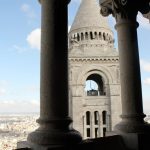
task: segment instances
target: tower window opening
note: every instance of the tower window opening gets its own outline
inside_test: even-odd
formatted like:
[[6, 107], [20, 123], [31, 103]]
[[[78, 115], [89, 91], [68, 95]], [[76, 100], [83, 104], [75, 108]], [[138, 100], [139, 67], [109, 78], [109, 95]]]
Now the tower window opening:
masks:
[[94, 121], [95, 125], [98, 125], [99, 123], [99, 116], [98, 111], [95, 111], [94, 114]]
[[90, 132], [90, 128], [88, 128], [86, 129], [87, 133], [87, 137], [90, 137], [91, 136]]
[[82, 32], [81, 35], [81, 41], [84, 40], [84, 36]]
[[101, 32], [99, 32], [99, 39], [102, 39]]
[[77, 41], [80, 41], [80, 37], [78, 33], [77, 36]]
[[107, 136], [106, 135], [106, 127], [104, 127], [103, 130], [103, 137]]
[[90, 32], [90, 39], [93, 39], [93, 34], [94, 33]]
[[107, 113], [108, 112], [104, 111], [103, 110], [102, 115], [103, 124], [106, 124], [106, 117]]
[[89, 76], [86, 81], [85, 90], [87, 94], [87, 96], [99, 96], [106, 95], [105, 89], [104, 88], [104, 84], [103, 80], [101, 76], [97, 74], [93, 74]]
[[99, 135], [99, 129], [97, 128], [95, 128], [95, 137], [96, 139]]
[[103, 35], [103, 39], [106, 40], [106, 36], [104, 32]]
[[91, 121], [90, 117], [91, 115], [89, 111], [87, 111], [86, 114], [86, 125], [90, 125], [90, 119]]
[[85, 39], [88, 40], [88, 34], [89, 33], [85, 32]]
[[94, 32], [95, 38], [95, 39], [99, 38], [97, 36], [97, 32]]

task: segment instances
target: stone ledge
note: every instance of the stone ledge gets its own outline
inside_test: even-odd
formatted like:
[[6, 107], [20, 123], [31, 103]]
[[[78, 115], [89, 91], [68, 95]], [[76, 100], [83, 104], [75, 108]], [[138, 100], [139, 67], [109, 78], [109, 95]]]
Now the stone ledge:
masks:
[[[113, 150], [111, 149], [118, 150], [128, 150], [125, 146], [121, 137], [122, 136], [116, 135], [114, 136], [104, 137], [100, 138], [85, 140], [84, 140], [80, 143], [76, 145], [72, 145], [68, 147], [69, 146], [59, 147], [42, 147], [35, 149], [38, 150], [101, 150], [99, 149], [104, 150]], [[21, 143], [22, 143], [22, 147], [24, 144], [25, 148], [18, 147], [18, 149], [16, 150], [33, 150], [27, 147], [30, 145], [27, 145], [25, 147], [25, 143], [27, 144], [27, 142], [23, 142], [19, 142], [21, 147]], [[18, 145], [19, 147], [19, 144]]]

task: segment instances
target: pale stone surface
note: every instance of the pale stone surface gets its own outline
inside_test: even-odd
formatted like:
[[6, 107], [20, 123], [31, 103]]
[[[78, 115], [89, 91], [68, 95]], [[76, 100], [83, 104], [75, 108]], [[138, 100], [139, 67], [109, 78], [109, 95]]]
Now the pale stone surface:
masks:
[[[95, 138], [95, 128], [99, 128], [99, 136], [103, 136], [103, 128], [107, 128], [106, 131], [111, 131], [116, 124], [120, 121], [121, 110], [120, 87], [120, 80], [119, 59], [117, 50], [114, 47], [114, 39], [113, 34], [107, 22], [106, 18], [102, 17], [98, 11], [100, 9], [95, 0], [82, 0], [81, 4], [69, 33], [69, 67], [70, 103], [70, 113], [73, 119], [73, 127], [81, 133], [84, 138], [87, 138], [87, 128], [90, 128], [91, 132], [91, 138]], [[85, 90], [84, 91], [86, 81], [89, 76], [94, 74], [99, 75], [102, 79], [104, 86], [105, 95], [93, 96], [87, 96]], [[86, 113], [88, 110], [91, 114], [91, 120], [90, 125], [86, 125]], [[102, 118], [102, 114], [103, 110], [107, 112], [107, 124], [103, 124]], [[99, 121], [98, 125], [94, 125], [94, 112], [97, 111], [99, 115], [98, 117]]]

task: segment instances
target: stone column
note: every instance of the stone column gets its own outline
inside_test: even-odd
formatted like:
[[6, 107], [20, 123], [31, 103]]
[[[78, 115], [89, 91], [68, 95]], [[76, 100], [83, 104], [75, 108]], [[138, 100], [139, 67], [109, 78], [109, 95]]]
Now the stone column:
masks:
[[150, 136], [150, 126], [146, 124], [145, 125], [144, 119], [145, 115], [143, 113], [142, 95], [141, 84], [140, 68], [139, 61], [139, 52], [138, 47], [137, 30], [138, 24], [136, 21], [137, 14], [139, 10], [145, 11], [143, 10], [144, 6], [149, 4], [144, 1], [138, 0], [135, 0], [137, 1], [132, 0], [103, 0], [105, 1], [101, 3], [102, 7], [101, 12], [104, 16], [106, 16], [111, 13], [112, 13], [116, 20], [116, 25], [115, 27], [117, 31], [118, 39], [119, 56], [120, 64], [120, 69], [121, 89], [122, 111], [122, 116], [121, 114], [122, 121], [116, 125], [114, 130], [115, 130], [117, 134], [123, 135], [124, 138], [129, 148], [137, 149], [139, 145], [139, 139], [141, 139], [141, 134], [149, 134]]
[[68, 17], [67, 10], [68, 0], [40, 0], [42, 7], [42, 15], [41, 38], [41, 65], [40, 100], [40, 118], [36, 121], [39, 123], [40, 127], [28, 136], [28, 141], [33, 149], [37, 150], [39, 149], [41, 150], [44, 146], [44, 150], [50, 149], [56, 147], [77, 143], [81, 141], [81, 138], [78, 132], [70, 128], [70, 124], [72, 121], [68, 115], [69, 111], [68, 106], [68, 50], [67, 41], [68, 30], [67, 15]]
[[[140, 73], [139, 56], [137, 38], [137, 31], [138, 23], [137, 23], [135, 18], [133, 19], [119, 18], [121, 19], [117, 20], [116, 28], [118, 36], [118, 46], [119, 50], [120, 66], [121, 90], [122, 108], [122, 112], [121, 119], [122, 117], [122, 122], [116, 126], [116, 129], [127, 132], [134, 132], [139, 129], [135, 126], [137, 126], [142, 123], [143, 123], [143, 119], [145, 116], [143, 113], [142, 97], [141, 86], [141, 78]], [[133, 126], [130, 129], [129, 126]]]

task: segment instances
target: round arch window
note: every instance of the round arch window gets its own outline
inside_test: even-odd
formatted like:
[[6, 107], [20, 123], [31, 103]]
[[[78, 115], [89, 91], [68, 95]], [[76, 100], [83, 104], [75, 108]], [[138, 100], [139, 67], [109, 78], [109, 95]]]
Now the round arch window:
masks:
[[106, 95], [106, 91], [105, 93], [103, 78], [99, 75], [97, 74], [91, 74], [91, 75], [87, 77], [85, 85], [85, 90], [87, 94], [87, 96], [97, 96]]

